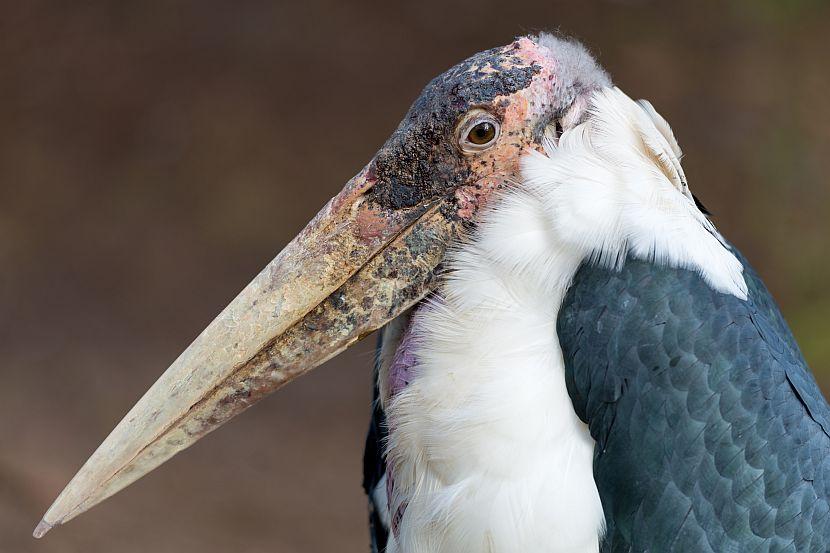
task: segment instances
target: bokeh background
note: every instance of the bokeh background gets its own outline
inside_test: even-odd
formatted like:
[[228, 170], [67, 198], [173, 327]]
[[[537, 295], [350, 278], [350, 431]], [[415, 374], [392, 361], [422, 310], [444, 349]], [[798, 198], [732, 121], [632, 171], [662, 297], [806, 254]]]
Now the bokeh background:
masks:
[[830, 201], [829, 3], [820, 0], [540, 1], [294, 2], [44, 2], [0, 2], [0, 552], [367, 552], [360, 462], [369, 405], [371, 343], [365, 343], [278, 393], [124, 492], [37, 542], [29, 534], [45, 508], [122, 415], [213, 316], [373, 154], [429, 79], [474, 52], [508, 42], [516, 35], [542, 29], [561, 30], [585, 41], [628, 94], [649, 98], [672, 124], [686, 153], [685, 168], [694, 190], [716, 215], [716, 223], [753, 261], [779, 301], [823, 387], [830, 391]]

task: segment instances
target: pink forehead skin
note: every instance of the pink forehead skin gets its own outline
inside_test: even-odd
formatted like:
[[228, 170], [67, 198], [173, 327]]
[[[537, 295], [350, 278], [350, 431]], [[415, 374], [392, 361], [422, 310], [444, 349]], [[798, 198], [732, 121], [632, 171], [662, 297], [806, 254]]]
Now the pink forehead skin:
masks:
[[551, 51], [547, 48], [538, 44], [527, 37], [520, 37], [513, 43], [517, 48], [517, 55], [524, 61], [529, 64], [535, 63], [547, 69], [552, 73], [554, 68], [554, 60]]
[[498, 104], [503, 99], [507, 100], [504, 113], [502, 117], [503, 131], [515, 137], [512, 144], [494, 150], [488, 159], [491, 167], [502, 169], [489, 175], [485, 175], [474, 183], [459, 188], [455, 193], [459, 216], [466, 220], [472, 219], [480, 208], [485, 205], [492, 194], [506, 184], [505, 176], [516, 171], [518, 167], [518, 157], [527, 143], [522, 141], [523, 133], [515, 131], [529, 127], [536, 118], [545, 114], [554, 99], [556, 62], [550, 50], [537, 44], [526, 36], [503, 48], [518, 57], [522, 66], [535, 65], [540, 68], [528, 87], [504, 97], [497, 98], [494, 103]]
[[548, 48], [541, 46], [527, 37], [521, 37], [514, 42], [518, 47], [517, 54], [521, 60], [530, 65], [537, 64], [541, 69], [524, 93], [531, 103], [531, 107], [538, 109], [552, 100], [557, 72], [557, 63], [553, 54]]

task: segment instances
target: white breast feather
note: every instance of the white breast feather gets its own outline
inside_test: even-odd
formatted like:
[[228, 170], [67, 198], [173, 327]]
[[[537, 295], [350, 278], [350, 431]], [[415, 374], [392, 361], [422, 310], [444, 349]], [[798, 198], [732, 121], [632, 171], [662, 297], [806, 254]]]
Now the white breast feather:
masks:
[[386, 400], [389, 428], [387, 459], [395, 480], [389, 510], [393, 514], [404, 504], [397, 534], [389, 537], [388, 553], [596, 553], [605, 520], [592, 472], [594, 442], [574, 411], [565, 386], [563, 360], [556, 333], [556, 317], [563, 297], [579, 265], [588, 257], [619, 267], [627, 253], [698, 271], [714, 289], [746, 298], [742, 267], [692, 201], [679, 162], [679, 151], [667, 123], [649, 106], [639, 106], [615, 88], [595, 94], [587, 121], [564, 133], [558, 144], [548, 143], [545, 154], [533, 152], [523, 159], [524, 186], [511, 190], [483, 216], [475, 237], [452, 253], [447, 264], [451, 270], [436, 300], [422, 307], [412, 318], [418, 363], [407, 388]]

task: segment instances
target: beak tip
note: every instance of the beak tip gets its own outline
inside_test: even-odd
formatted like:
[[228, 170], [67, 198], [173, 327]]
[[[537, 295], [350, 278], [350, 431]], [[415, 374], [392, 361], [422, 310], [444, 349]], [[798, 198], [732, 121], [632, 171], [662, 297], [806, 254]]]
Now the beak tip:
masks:
[[34, 538], [39, 539], [43, 537], [47, 532], [52, 529], [53, 525], [49, 523], [44, 520], [41, 520], [34, 530], [32, 534]]

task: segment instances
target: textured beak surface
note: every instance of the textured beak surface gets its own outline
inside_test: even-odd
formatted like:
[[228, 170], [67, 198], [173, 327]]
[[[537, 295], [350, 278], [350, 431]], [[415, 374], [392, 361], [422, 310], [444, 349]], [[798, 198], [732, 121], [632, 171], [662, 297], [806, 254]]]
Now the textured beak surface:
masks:
[[[122, 420], [61, 493], [33, 533], [37, 537], [80, 514], [131, 483], [289, 381], [334, 356], [422, 299], [431, 289], [448, 244], [473, 225], [475, 215], [499, 190], [516, 182], [519, 171], [519, 152], [539, 146], [544, 127], [574, 104], [583, 85], [556, 74], [557, 67], [545, 45], [524, 36], [509, 45], [480, 52], [444, 72], [425, 87], [395, 131], [371, 161], [239, 295], [178, 358]], [[486, 145], [471, 148], [470, 131], [484, 122], [498, 130]]]
[[82, 467], [45, 514], [33, 534], [39, 538], [56, 525], [64, 523], [122, 489], [281, 386], [332, 357], [381, 326], [423, 297], [430, 289], [435, 267], [440, 263], [448, 240], [456, 233], [456, 224], [445, 213], [446, 201], [435, 200], [397, 209], [381, 206], [368, 191], [376, 184], [372, 162], [318, 213], [308, 226], [250, 283], [188, 347], [128, 413]]

